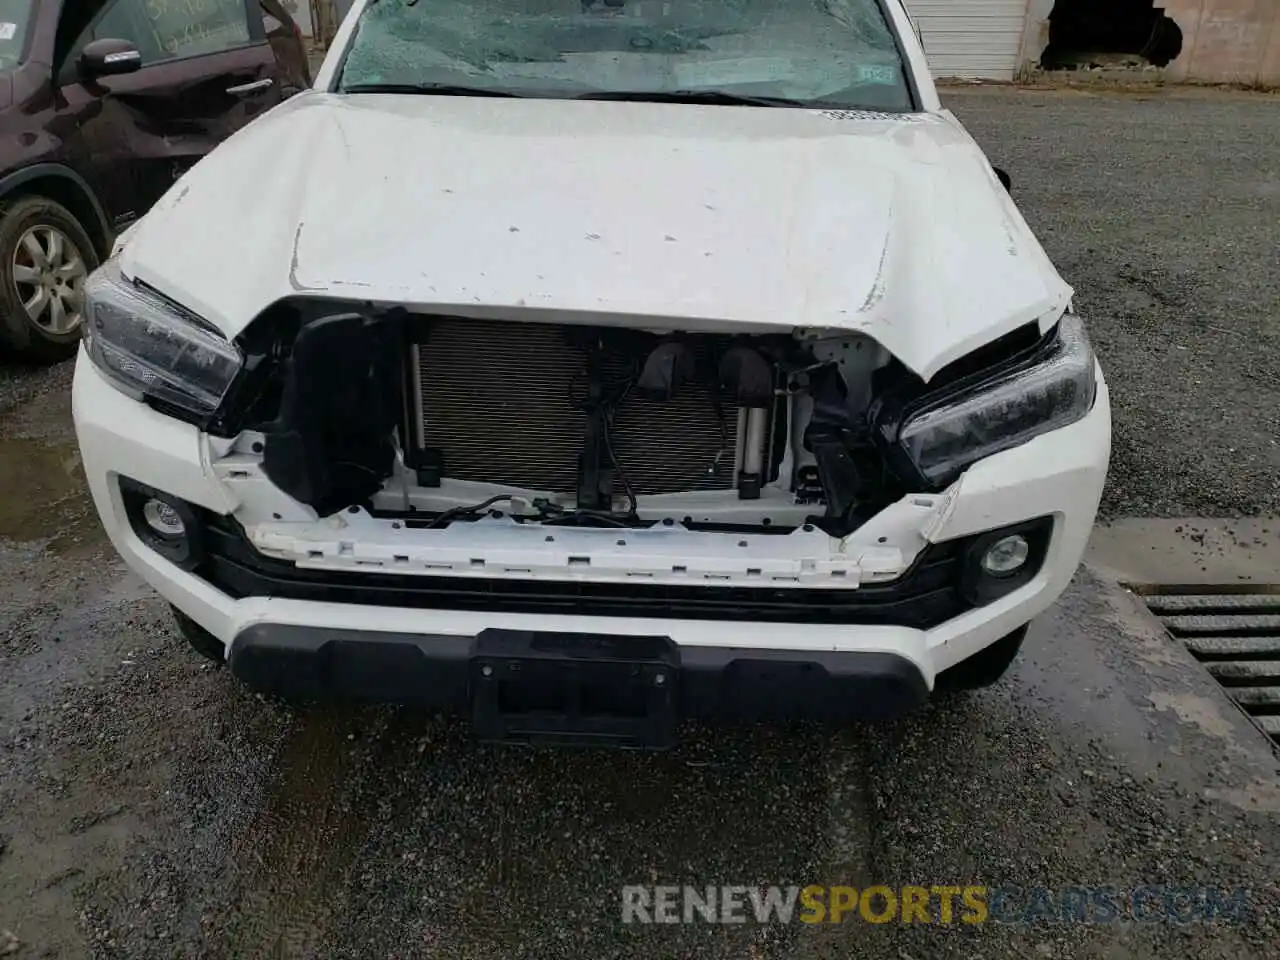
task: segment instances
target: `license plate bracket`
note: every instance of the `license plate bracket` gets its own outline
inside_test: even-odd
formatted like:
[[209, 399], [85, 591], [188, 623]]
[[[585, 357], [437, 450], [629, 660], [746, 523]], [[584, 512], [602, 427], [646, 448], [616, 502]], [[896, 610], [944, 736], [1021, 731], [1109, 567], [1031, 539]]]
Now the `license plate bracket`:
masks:
[[468, 663], [472, 720], [477, 737], [484, 741], [613, 746], [660, 750], [673, 744], [676, 734], [680, 661], [678, 647], [667, 637], [545, 632], [491, 629], [476, 636]]

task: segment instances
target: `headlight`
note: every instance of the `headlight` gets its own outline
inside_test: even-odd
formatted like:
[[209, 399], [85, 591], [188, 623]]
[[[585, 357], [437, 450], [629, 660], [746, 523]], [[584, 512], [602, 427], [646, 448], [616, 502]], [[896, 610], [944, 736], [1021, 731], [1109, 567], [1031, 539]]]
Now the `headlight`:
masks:
[[215, 411], [239, 370], [243, 359], [235, 347], [203, 321], [148, 290], [123, 278], [115, 260], [110, 260], [90, 277], [85, 285], [86, 343], [88, 354], [100, 370], [128, 394], [154, 403], [194, 422], [204, 421]]
[[1065, 314], [1056, 328], [1056, 336], [1028, 359], [996, 372], [963, 381], [934, 395], [927, 395], [904, 412], [895, 442], [925, 482], [934, 489], [945, 486], [976, 461], [1082, 419], [1092, 407], [1096, 393], [1095, 358], [1079, 317]]

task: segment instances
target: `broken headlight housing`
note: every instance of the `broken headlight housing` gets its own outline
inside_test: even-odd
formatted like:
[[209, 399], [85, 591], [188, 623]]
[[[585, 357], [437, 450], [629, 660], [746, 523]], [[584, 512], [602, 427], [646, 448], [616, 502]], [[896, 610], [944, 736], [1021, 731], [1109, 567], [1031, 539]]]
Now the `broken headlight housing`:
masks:
[[214, 413], [242, 365], [240, 351], [206, 323], [145, 287], [124, 279], [114, 258], [97, 270], [85, 284], [85, 336], [87, 353], [99, 370], [125, 393], [189, 422], [203, 423]]
[[1068, 313], [1035, 348], [992, 368], [916, 396], [905, 402], [884, 406], [877, 418], [878, 434], [903, 477], [912, 476], [927, 489], [939, 490], [954, 481], [967, 467], [984, 458], [1080, 420], [1092, 409], [1096, 393], [1096, 361], [1080, 318]]

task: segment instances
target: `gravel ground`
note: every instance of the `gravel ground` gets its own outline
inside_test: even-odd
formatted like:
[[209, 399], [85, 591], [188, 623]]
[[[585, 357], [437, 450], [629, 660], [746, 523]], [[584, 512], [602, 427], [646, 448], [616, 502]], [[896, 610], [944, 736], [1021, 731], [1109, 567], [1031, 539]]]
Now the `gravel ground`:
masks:
[[1111, 387], [1115, 426], [1112, 468], [1102, 510], [1109, 516], [1223, 516], [1280, 514], [1280, 261], [1277, 254], [1277, 226], [1280, 222], [1280, 143], [1275, 134], [1280, 98], [1215, 92], [1129, 94], [978, 89], [944, 91], [944, 99], [996, 163], [1010, 173], [1019, 205], [1059, 270], [1073, 286]]
[[[692, 728], [683, 747], [662, 757], [476, 748], [460, 723], [400, 709], [296, 709], [258, 698], [191, 654], [176, 635], [163, 604], [118, 564], [87, 508], [69, 422], [66, 365], [47, 372], [0, 366], [0, 893], [0, 956], [67, 958], [413, 957], [966, 958], [1259, 958], [1280, 956], [1275, 877], [1280, 864], [1280, 789], [1270, 748], [1124, 591], [1084, 570], [1068, 596], [1034, 631], [1010, 681], [982, 695], [936, 705], [896, 725], [834, 734], [812, 729], [718, 732]], [[1276, 286], [1274, 226], [1280, 219], [1273, 99], [1197, 94], [1171, 100], [982, 91], [948, 94], [948, 101], [1013, 177], [1021, 206], [1078, 292], [1112, 384], [1117, 423], [1114, 474], [1106, 505], [1113, 515], [1276, 514], [1277, 481]], [[1049, 886], [1173, 884], [1252, 888], [1255, 912], [1245, 924], [756, 925], [643, 927], [619, 923], [622, 884], [873, 884]]]
[[[117, 569], [92, 564], [77, 578], [54, 582], [46, 602], [7, 620], [0, 698], [0, 929], [10, 929], [34, 956], [115, 958], [238, 957], [651, 958], [1059, 957], [1242, 958], [1276, 957], [1280, 795], [1269, 750], [1215, 694], [1207, 677], [1127, 605], [1133, 599], [1084, 575], [1065, 602], [1036, 629], [1011, 681], [986, 694], [939, 705], [893, 726], [835, 734], [809, 729], [720, 733], [691, 728], [689, 743], [662, 757], [475, 748], [456, 721], [395, 709], [292, 709], [257, 698], [197, 661], [176, 637], [160, 603], [143, 597]], [[1254, 912], [1245, 923], [886, 925], [634, 926], [618, 922], [623, 884], [846, 884], [861, 888], [871, 883], [1032, 887], [1178, 885], [1250, 888]]]

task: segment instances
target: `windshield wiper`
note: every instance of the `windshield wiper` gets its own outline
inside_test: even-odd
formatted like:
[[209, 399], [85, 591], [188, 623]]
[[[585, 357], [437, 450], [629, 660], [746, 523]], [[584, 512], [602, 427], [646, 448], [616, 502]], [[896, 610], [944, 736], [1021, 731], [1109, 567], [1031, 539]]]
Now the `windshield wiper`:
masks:
[[644, 101], [670, 103], [686, 103], [720, 105], [742, 105], [780, 107], [806, 107], [812, 105], [804, 101], [786, 98], [737, 94], [714, 90], [683, 90], [679, 91], [601, 91], [580, 95], [575, 99], [595, 100]]
[[418, 84], [392, 83], [360, 83], [342, 87], [340, 93], [396, 93], [453, 96], [500, 97], [506, 98], [523, 96], [519, 93], [491, 87], [428, 83]]

